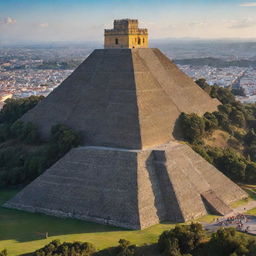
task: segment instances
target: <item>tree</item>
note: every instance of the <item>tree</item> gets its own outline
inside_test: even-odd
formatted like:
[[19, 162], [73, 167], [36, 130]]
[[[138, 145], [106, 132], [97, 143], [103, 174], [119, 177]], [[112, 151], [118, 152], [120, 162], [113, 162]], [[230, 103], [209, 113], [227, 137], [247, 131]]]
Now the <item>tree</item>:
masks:
[[245, 170], [245, 181], [250, 184], [255, 184], [256, 182], [256, 163], [254, 162], [248, 162]]
[[229, 149], [227, 149], [223, 151], [223, 155], [216, 159], [215, 162], [219, 170], [220, 170], [227, 176], [235, 181], [239, 181], [239, 182], [243, 181], [245, 177], [246, 161], [242, 156], [240, 156], [233, 151]]
[[212, 113], [214, 114], [214, 115], [218, 121], [218, 123], [220, 127], [221, 128], [230, 133], [232, 132], [230, 127], [230, 123], [229, 118], [227, 114], [222, 112], [216, 112], [218, 111]]
[[214, 131], [213, 130], [217, 129], [218, 125], [218, 121], [215, 115], [211, 113], [207, 112], [204, 114], [205, 120], [205, 131], [210, 132]]
[[244, 142], [248, 145], [256, 144], [256, 136], [255, 132], [253, 128], [252, 127], [244, 137]]
[[37, 127], [30, 122], [28, 123], [24, 123], [23, 121], [19, 120], [18, 120], [12, 124], [10, 128], [11, 135], [9, 136], [11, 137], [19, 139], [19, 140], [24, 142], [27, 144], [38, 144], [40, 141], [40, 136]]
[[[223, 256], [232, 255], [243, 256], [250, 255], [249, 246], [249, 240], [244, 237], [237, 235], [237, 233], [234, 228], [222, 228], [217, 231], [217, 232], [213, 233], [211, 238], [209, 242], [210, 249], [209, 250], [214, 253], [212, 254], [214, 255]], [[256, 253], [255, 249], [253, 253]]]
[[206, 150], [202, 145], [192, 145], [192, 149], [199, 154], [206, 160], [210, 163], [214, 162], [213, 161], [213, 158], [209, 156], [209, 155]]
[[42, 96], [30, 96], [30, 97], [18, 99], [8, 99], [5, 101], [5, 105], [3, 107], [0, 112], [0, 122], [3, 123], [13, 123], [25, 113], [29, 110], [36, 106], [44, 97]]
[[[201, 224], [197, 223], [193, 223], [189, 225], [176, 225], [175, 228], [169, 231], [164, 231], [160, 236], [158, 242], [158, 247], [161, 253], [163, 253], [166, 255], [171, 256], [182, 255], [186, 254], [191, 253], [200, 245], [201, 241], [204, 236], [204, 231]], [[175, 252], [175, 254], [172, 253]]]
[[202, 137], [204, 135], [205, 129], [205, 123], [204, 119], [200, 117], [196, 114], [195, 113], [189, 114], [181, 113], [180, 119], [181, 127], [184, 137], [187, 140], [191, 143], [195, 143], [199, 141]]
[[132, 246], [130, 242], [124, 239], [120, 239], [119, 242], [119, 246], [117, 247], [117, 251], [116, 255], [119, 256], [131, 256], [135, 255], [136, 248], [137, 247], [133, 245]]
[[229, 88], [223, 88], [216, 85], [214, 85], [212, 89], [211, 94], [212, 97], [216, 97], [222, 104], [230, 104], [236, 101], [234, 96]]
[[252, 144], [254, 145], [249, 146], [246, 151], [246, 153], [250, 156], [250, 160], [255, 161], [256, 163], [256, 144]]
[[65, 125], [61, 124], [59, 124], [54, 126], [53, 126], [51, 130], [51, 141], [56, 144], [57, 149], [59, 153], [59, 155], [62, 155], [68, 152], [71, 148], [76, 147], [82, 143], [82, 140], [81, 135], [71, 129]]
[[38, 256], [86, 256], [90, 256], [96, 251], [94, 246], [90, 243], [84, 242], [86, 243], [79, 242], [75, 242], [71, 243], [65, 242], [61, 244], [59, 240], [54, 240], [42, 248], [36, 251], [33, 255]]
[[219, 105], [218, 108], [219, 112], [226, 114], [227, 116], [231, 113], [232, 109], [232, 105], [230, 104], [221, 104], [223, 105]]
[[243, 87], [238, 87], [240, 88], [234, 88], [230, 91], [235, 95], [240, 96], [246, 96], [246, 95], [245, 91]]
[[206, 79], [202, 78], [199, 79], [195, 81], [204, 91], [206, 91], [209, 95], [211, 91], [211, 87], [206, 81]]
[[245, 127], [246, 123], [246, 122], [243, 112], [234, 108], [233, 108], [229, 116], [231, 121], [233, 122], [233, 124], [238, 126], [239, 127]]

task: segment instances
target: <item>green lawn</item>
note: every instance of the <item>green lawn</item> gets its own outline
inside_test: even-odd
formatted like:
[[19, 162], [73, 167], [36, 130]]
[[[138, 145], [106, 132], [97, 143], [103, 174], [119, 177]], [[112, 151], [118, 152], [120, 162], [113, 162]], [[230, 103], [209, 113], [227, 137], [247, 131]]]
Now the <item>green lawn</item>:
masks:
[[198, 219], [197, 220], [198, 222], [205, 223], [210, 223], [214, 221], [215, 219], [221, 217], [217, 215], [207, 214], [209, 215], [206, 215], [202, 217], [201, 217]]
[[[93, 243], [97, 249], [103, 249], [108, 247], [117, 245], [120, 238], [126, 239], [137, 245], [149, 244], [156, 242], [159, 236], [163, 231], [174, 227], [174, 224], [159, 224], [143, 230], [138, 231], [134, 231], [108, 226], [76, 220], [59, 218], [38, 214], [29, 213], [21, 211], [7, 209], [0, 206], [0, 251], [5, 248], [8, 250], [8, 256], [13, 255], [20, 255], [26, 253], [32, 252], [42, 247], [46, 244], [55, 239], [60, 239], [62, 242], [67, 241], [81, 241]], [[0, 190], [0, 205], [16, 194], [18, 190]], [[214, 215], [207, 215], [197, 220], [197, 221], [210, 223], [218, 216]], [[45, 232], [48, 232], [50, 238], [46, 239], [41, 239]], [[256, 215], [256, 209], [252, 209], [249, 214]], [[244, 203], [239, 201], [239, 204]]]
[[233, 208], [236, 208], [243, 205], [247, 204], [248, 202], [252, 200], [256, 200], [255, 187], [254, 185], [241, 185], [241, 189], [242, 187], [246, 192], [248, 194], [248, 198], [247, 199], [243, 199], [235, 202], [231, 204], [232, 209]]
[[246, 212], [246, 214], [252, 215], [256, 216], [256, 208], [254, 208]]
[[[43, 246], [54, 239], [59, 239], [62, 241], [85, 241], [93, 243], [98, 249], [102, 249], [111, 246], [117, 245], [120, 238], [124, 238], [138, 245], [156, 242], [160, 233], [165, 230], [169, 229], [175, 225], [171, 224], [160, 224], [141, 231], [133, 231], [102, 225], [77, 220], [67, 219], [63, 219], [39, 214], [35, 214], [19, 211], [7, 209], [0, 207], [0, 251], [5, 248], [8, 250], [8, 255], [22, 255], [20, 254], [31, 252]], [[12, 190], [0, 190], [0, 204], [1, 204], [13, 196], [18, 191]], [[49, 232], [49, 239], [41, 239], [39, 235], [45, 232]]]

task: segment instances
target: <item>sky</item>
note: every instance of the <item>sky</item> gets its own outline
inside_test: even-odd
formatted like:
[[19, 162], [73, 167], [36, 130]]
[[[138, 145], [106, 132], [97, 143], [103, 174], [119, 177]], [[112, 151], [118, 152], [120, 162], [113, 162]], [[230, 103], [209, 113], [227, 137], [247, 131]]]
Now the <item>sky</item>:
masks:
[[112, 28], [114, 19], [129, 18], [135, 18], [139, 20], [140, 27], [144, 27], [149, 29], [149, 36], [151, 39], [172, 38], [201, 38], [205, 39], [212, 38], [216, 39], [227, 38], [256, 39], [256, 0], [0, 0], [0, 42], [10, 43], [29, 42], [79, 41], [103, 41], [103, 32], [104, 28]]

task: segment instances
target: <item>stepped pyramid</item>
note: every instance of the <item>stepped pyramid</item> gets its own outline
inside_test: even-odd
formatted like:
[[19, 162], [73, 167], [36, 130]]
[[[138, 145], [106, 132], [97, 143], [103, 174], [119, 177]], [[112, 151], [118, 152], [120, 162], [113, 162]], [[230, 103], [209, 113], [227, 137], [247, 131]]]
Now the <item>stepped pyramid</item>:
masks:
[[240, 188], [186, 145], [174, 140], [180, 136], [178, 118], [181, 112], [194, 112], [200, 115], [217, 110], [219, 103], [216, 99], [212, 99], [187, 76], [176, 67], [160, 50], [147, 48], [147, 29], [138, 29], [138, 20], [116, 20], [112, 30], [105, 30], [105, 49], [95, 51], [57, 88], [45, 99], [22, 117], [23, 121], [32, 122], [38, 126], [43, 137], [48, 139], [52, 125], [63, 123], [82, 133], [84, 138], [84, 146], [72, 150], [4, 205], [7, 207], [65, 217], [70, 217], [134, 229], [141, 229], [163, 221], [180, 222], [196, 218], [211, 212], [223, 215], [231, 211], [229, 206], [232, 202], [248, 196]]

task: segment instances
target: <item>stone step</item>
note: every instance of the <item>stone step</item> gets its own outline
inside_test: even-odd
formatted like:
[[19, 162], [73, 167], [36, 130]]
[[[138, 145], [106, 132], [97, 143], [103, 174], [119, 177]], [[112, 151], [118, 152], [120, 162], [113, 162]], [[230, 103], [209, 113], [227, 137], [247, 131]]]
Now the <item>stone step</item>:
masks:
[[205, 202], [206, 206], [209, 210], [210, 211], [212, 211], [212, 213], [216, 213], [218, 214], [225, 215], [231, 212], [233, 210], [219, 198], [214, 191], [210, 190], [207, 191], [201, 194], [202, 197], [204, 202]]

